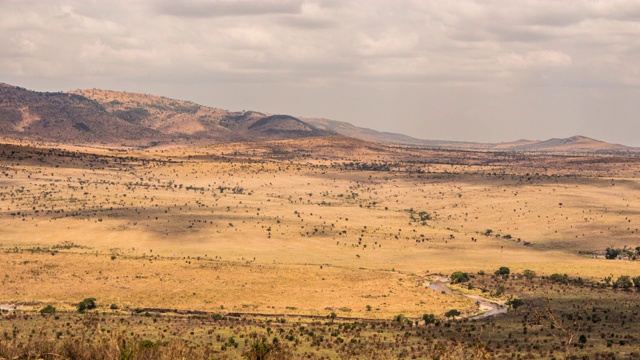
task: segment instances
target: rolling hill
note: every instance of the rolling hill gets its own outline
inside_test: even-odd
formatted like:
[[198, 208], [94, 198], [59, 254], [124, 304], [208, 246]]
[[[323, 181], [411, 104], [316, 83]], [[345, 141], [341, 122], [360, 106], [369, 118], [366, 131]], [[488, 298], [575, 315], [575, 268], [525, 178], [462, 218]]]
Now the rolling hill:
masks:
[[140, 144], [151, 141], [162, 141], [168, 139], [163, 134], [152, 129], [129, 123], [104, 111], [98, 103], [85, 97], [66, 93], [50, 93], [30, 91], [22, 88], [4, 84], [0, 84], [0, 135], [10, 137], [65, 142], [110, 143]]
[[0, 83], [0, 136], [4, 137], [80, 144], [95, 143], [135, 146], [146, 146], [163, 143], [187, 141], [201, 143], [232, 142], [291, 139], [340, 135], [365, 141], [387, 145], [464, 150], [538, 152], [636, 152], [640, 150], [622, 145], [608, 143], [581, 136], [541, 141], [524, 140], [495, 144], [417, 139], [406, 135], [379, 131], [355, 126], [350, 123], [320, 118], [298, 118], [288, 115], [270, 114], [254, 111], [244, 111], [236, 112], [154, 95], [94, 89], [73, 91], [66, 93], [37, 92], [14, 86]]
[[71, 143], [96, 143], [135, 146], [147, 146], [152, 144], [186, 140], [191, 141], [218, 142], [268, 140], [334, 135], [335, 133], [317, 128], [291, 116], [266, 114], [258, 112], [233, 112], [221, 109], [203, 106], [194, 103], [150, 95], [100, 90], [78, 90], [66, 93], [37, 92], [14, 86], [0, 83], [0, 136], [14, 138]]
[[92, 89], [94, 90], [76, 90], [71, 93], [84, 97], [96, 102], [102, 106], [106, 112], [130, 123], [149, 128], [170, 136], [195, 140], [226, 141], [270, 140], [331, 135], [335, 134], [329, 131], [321, 130], [294, 117], [286, 115], [274, 115], [253, 111], [234, 112], [222, 109], [204, 106], [186, 101], [176, 100], [152, 95]]
[[355, 126], [350, 123], [320, 118], [303, 118], [303, 120], [320, 129], [336, 132], [342, 135], [373, 142], [390, 145], [407, 146], [414, 146], [431, 148], [488, 151], [550, 152], [638, 152], [640, 149], [625, 146], [618, 144], [613, 144], [593, 139], [583, 136], [574, 136], [567, 138], [555, 138], [543, 141], [537, 140], [521, 140], [503, 143], [483, 143], [431, 140], [424, 140], [397, 133], [383, 132]]
[[613, 144], [597, 140], [583, 136], [574, 136], [567, 138], [555, 138], [543, 141], [533, 141], [523, 140], [516, 142], [505, 144], [498, 144], [493, 147], [496, 149], [504, 149], [512, 151], [528, 151], [551, 152], [605, 152], [634, 151], [638, 150], [619, 144]]

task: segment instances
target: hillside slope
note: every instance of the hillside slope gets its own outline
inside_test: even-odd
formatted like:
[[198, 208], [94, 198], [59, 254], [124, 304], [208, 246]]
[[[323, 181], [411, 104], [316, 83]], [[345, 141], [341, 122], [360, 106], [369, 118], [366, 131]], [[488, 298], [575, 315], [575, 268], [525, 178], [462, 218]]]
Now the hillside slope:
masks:
[[193, 142], [204, 143], [275, 140], [341, 135], [365, 141], [388, 145], [463, 150], [535, 152], [639, 152], [639, 149], [604, 142], [581, 136], [541, 141], [523, 140], [496, 144], [416, 139], [406, 135], [379, 131], [355, 126], [350, 123], [320, 118], [297, 118], [292, 116], [268, 114], [255, 111], [234, 112], [218, 108], [203, 106], [192, 102], [145, 94], [94, 89], [73, 91], [68, 93], [37, 92], [10, 85], [0, 83], [0, 136], [5, 137], [71, 143], [95, 143], [142, 146], [171, 142]]
[[80, 144], [87, 143], [96, 143], [135, 146], [145, 146], [153, 144], [180, 141], [219, 142], [239, 141], [272, 140], [334, 135], [331, 131], [321, 130], [294, 117], [286, 115], [273, 115], [256, 112], [232, 112], [221, 109], [203, 106], [190, 102], [151, 95], [101, 90], [78, 90], [67, 93], [37, 92], [14, 86], [0, 83], [0, 136], [4, 137]]
[[167, 138], [160, 133], [151, 129], [130, 123], [108, 113], [96, 102], [76, 94], [37, 92], [5, 84], [0, 84], [0, 135], [12, 137], [75, 143], [100, 143], [131, 144], [166, 140]]
[[191, 102], [171, 99], [158, 96], [125, 92], [91, 89], [93, 90], [75, 90], [72, 94], [83, 96], [98, 103], [110, 114], [128, 122], [150, 128], [165, 134], [193, 139], [222, 141], [267, 140], [317, 136], [334, 135], [331, 131], [321, 130], [298, 119], [287, 115], [271, 115], [252, 111], [232, 112], [227, 110], [199, 105]]

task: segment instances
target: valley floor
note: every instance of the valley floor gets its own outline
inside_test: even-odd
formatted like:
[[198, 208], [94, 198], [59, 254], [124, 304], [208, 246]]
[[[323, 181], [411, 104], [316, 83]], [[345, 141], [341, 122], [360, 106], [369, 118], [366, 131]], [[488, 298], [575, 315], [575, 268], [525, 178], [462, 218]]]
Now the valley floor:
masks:
[[[91, 297], [98, 299], [98, 309], [113, 323], [140, 321], [142, 330], [148, 321], [186, 321], [202, 312], [208, 325], [213, 314], [241, 316], [215, 323], [213, 333], [234, 329], [238, 320], [246, 340], [236, 348], [245, 351], [263, 335], [266, 317], [286, 317], [285, 329], [301, 339], [316, 339], [290, 325], [324, 328], [327, 333], [317, 348], [324, 348], [333, 330], [342, 324], [363, 323], [370, 341], [381, 323], [388, 340], [402, 335], [392, 322], [398, 316], [418, 322], [424, 314], [433, 314], [445, 326], [447, 311], [458, 310], [462, 318], [478, 313], [478, 304], [466, 297], [434, 291], [423, 285], [432, 276], [447, 276], [456, 271], [491, 275], [502, 266], [510, 268], [510, 278], [503, 283], [483, 280], [482, 286], [499, 301], [526, 298], [524, 308], [492, 319], [457, 323], [446, 328], [403, 325], [410, 336], [459, 340], [488, 324], [513, 324], [525, 311], [532, 315], [545, 296], [565, 305], [588, 296], [584, 291], [608, 291], [613, 301], [621, 301], [619, 309], [628, 325], [638, 313], [626, 305], [636, 294], [610, 289], [620, 276], [640, 277], [634, 249], [640, 245], [639, 221], [640, 207], [640, 157], [629, 155], [557, 155], [429, 150], [375, 146], [343, 138], [311, 139], [189, 147], [159, 147], [146, 149], [55, 147], [43, 145], [0, 144], [0, 258], [0, 304], [16, 305], [28, 319], [1, 317], [2, 329], [54, 328], [55, 320], [32, 313], [50, 304], [61, 312], [60, 319], [79, 324], [85, 317], [73, 314], [78, 301]], [[624, 339], [626, 348], [607, 348], [607, 340], [619, 338], [606, 332], [592, 352], [627, 351], [638, 339]], [[522, 283], [525, 270], [535, 273], [540, 284], [535, 292]], [[570, 285], [547, 283], [553, 274], [584, 281]], [[151, 311], [147, 318], [135, 309], [172, 309], [183, 315], [164, 315]], [[604, 259], [606, 248], [624, 250], [616, 261]], [[407, 349], [428, 348], [436, 343], [415, 344], [398, 339]], [[140, 339], [163, 337], [141, 330]], [[184, 332], [170, 338], [188, 339]], [[445, 335], [452, 328], [461, 336]], [[513, 352], [525, 355], [527, 346]], [[396, 358], [399, 352], [380, 352]], [[210, 345], [219, 352], [220, 341]], [[206, 325], [193, 333], [208, 331]], [[334, 351], [323, 356], [338, 357]]]

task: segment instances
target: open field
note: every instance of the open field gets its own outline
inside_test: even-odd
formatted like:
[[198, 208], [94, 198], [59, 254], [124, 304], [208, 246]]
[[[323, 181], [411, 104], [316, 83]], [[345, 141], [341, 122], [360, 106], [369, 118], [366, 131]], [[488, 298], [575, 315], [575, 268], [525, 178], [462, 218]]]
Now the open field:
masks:
[[[279, 141], [201, 146], [174, 145], [143, 149], [60, 147], [6, 144], [0, 146], [0, 264], [0, 304], [16, 305], [28, 313], [48, 305], [67, 311], [58, 321], [81, 322], [82, 316], [72, 314], [80, 299], [95, 297], [108, 322], [143, 321], [133, 332], [159, 340], [152, 317], [128, 314], [137, 309], [203, 312], [208, 320], [211, 314], [237, 314], [248, 338], [253, 331], [263, 335], [266, 318], [286, 317], [288, 326], [293, 322], [327, 322], [327, 314], [336, 313], [336, 324], [314, 325], [331, 329], [343, 323], [374, 321], [387, 327], [398, 313], [415, 320], [430, 312], [443, 321], [445, 312], [455, 308], [467, 317], [479, 312], [477, 305], [467, 298], [435, 292], [423, 286], [430, 276], [458, 271], [491, 273], [506, 265], [514, 275], [527, 269], [545, 277], [557, 273], [595, 285], [607, 277], [640, 276], [638, 261], [604, 259], [605, 248], [640, 247], [640, 158], [635, 155], [562, 155], [453, 151], [388, 147], [337, 137]], [[542, 278], [534, 291], [517, 279], [511, 279], [500, 298], [519, 297], [538, 305], [547, 296], [564, 310], [587, 298], [595, 303], [611, 297], [614, 310], [636, 319], [635, 294], [604, 288], [593, 293], [578, 285], [549, 285]], [[32, 313], [29, 320], [0, 321], [1, 327], [55, 328], [51, 320]], [[600, 352], [619, 351], [630, 356], [629, 346], [639, 347], [635, 337], [618, 350], [606, 346], [610, 333], [593, 348]], [[350, 357], [348, 352], [338, 353], [309, 343], [304, 351], [319, 357]], [[529, 308], [487, 322], [516, 324]], [[500, 284], [477, 277], [471, 281], [493, 293]], [[397, 358], [401, 348], [378, 349], [382, 357]], [[217, 321], [214, 331], [230, 332], [234, 325]], [[427, 338], [451, 338], [441, 326]], [[174, 338], [188, 338], [193, 324], [175, 333]], [[408, 331], [389, 326], [389, 340]], [[470, 330], [469, 339], [491, 340], [487, 331], [480, 338]], [[238, 357], [248, 343], [225, 355]], [[417, 342], [422, 328], [408, 327]], [[186, 321], [183, 315], [154, 321]], [[204, 325], [193, 330], [197, 335], [211, 329]], [[498, 340], [507, 333], [495, 330], [491, 334]], [[527, 347], [516, 348], [513, 353], [527, 354]], [[454, 325], [484, 327], [475, 322]], [[119, 311], [110, 311], [110, 305], [117, 304]]]
[[[501, 284], [521, 294], [526, 304], [499, 317], [480, 320], [447, 321], [439, 319], [429, 324], [399, 316], [386, 320], [354, 320], [321, 318], [239, 315], [224, 316], [219, 313], [174, 314], [142, 309], [130, 312], [115, 310], [82, 313], [66, 312], [42, 315], [27, 312], [5, 315], [1, 323], [0, 355], [5, 357], [54, 359], [58, 358], [125, 359], [226, 359], [241, 358], [258, 359], [259, 354], [268, 355], [261, 358], [364, 359], [429, 358], [434, 359], [586, 358], [591, 359], [635, 359], [640, 357], [638, 312], [637, 293], [561, 282], [539, 278], [527, 279], [520, 277], [504, 279], [490, 275], [476, 275], [467, 285], [479, 288]], [[255, 344], [265, 344], [266, 352], [256, 351]]]

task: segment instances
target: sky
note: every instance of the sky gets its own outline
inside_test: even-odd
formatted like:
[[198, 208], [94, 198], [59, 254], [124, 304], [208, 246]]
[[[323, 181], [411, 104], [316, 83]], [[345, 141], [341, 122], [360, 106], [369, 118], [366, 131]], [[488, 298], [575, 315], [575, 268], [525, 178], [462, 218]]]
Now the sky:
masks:
[[62, 0], [56, 1], [0, 0], [0, 81], [40, 91], [60, 91], [95, 88], [155, 94], [221, 108], [334, 119], [377, 130], [401, 133], [424, 139], [488, 142], [506, 142], [521, 139], [544, 139], [578, 135], [640, 147], [640, 1], [556, 0], [552, 1], [338, 0], [319, 1], [261, 0], [176, 0], [134, 1]]

